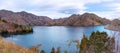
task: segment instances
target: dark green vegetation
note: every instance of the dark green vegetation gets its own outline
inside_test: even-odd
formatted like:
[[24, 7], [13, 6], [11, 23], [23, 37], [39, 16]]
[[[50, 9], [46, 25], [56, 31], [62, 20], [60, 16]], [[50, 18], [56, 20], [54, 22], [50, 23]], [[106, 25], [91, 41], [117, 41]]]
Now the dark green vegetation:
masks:
[[9, 31], [9, 29], [7, 30], [2, 30], [1, 29], [0, 34], [4, 36], [5, 35], [18, 34], [24, 34], [33, 32], [33, 29], [31, 27], [25, 26], [20, 26], [15, 29], [12, 29], [16, 31]]
[[97, 31], [98, 32], [93, 32], [89, 38], [87, 38], [84, 34], [82, 40], [81, 41], [80, 48], [80, 52], [78, 53], [115, 53], [113, 51], [115, 46], [114, 42], [115, 44], [115, 41], [113, 37], [111, 38], [107, 36], [109, 35], [105, 32], [101, 32]]
[[25, 26], [14, 24], [15, 28], [19, 28], [20, 29], [16, 30], [16, 33], [22, 33], [20, 34], [24, 33], [22, 34], [33, 32], [33, 29], [31, 27], [27, 26]]
[[51, 53], [62, 53], [60, 51], [60, 47], [58, 47], [56, 52], [54, 48], [52, 48]]

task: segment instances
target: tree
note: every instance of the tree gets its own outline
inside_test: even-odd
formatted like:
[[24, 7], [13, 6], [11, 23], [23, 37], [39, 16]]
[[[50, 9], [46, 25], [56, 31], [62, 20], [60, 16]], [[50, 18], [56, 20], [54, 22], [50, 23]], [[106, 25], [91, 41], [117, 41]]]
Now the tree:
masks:
[[0, 15], [0, 21], [2, 17]]
[[[108, 48], [110, 45], [114, 46], [114, 44], [111, 44], [111, 42], [114, 43], [114, 39], [113, 38], [109, 38], [108, 35], [106, 32], [99, 32], [98, 30], [97, 32], [92, 32], [92, 34], [91, 34], [89, 39], [84, 34], [82, 40], [81, 40], [81, 44], [80, 44], [80, 53], [107, 53], [108, 52], [108, 50], [110, 51]], [[107, 48], [107, 49], [106, 48]]]
[[60, 47], [58, 47], [56, 53], [60, 53]]
[[53, 46], [51, 53], [55, 53], [55, 50]]
[[42, 49], [40, 53], [45, 53], [44, 49], [43, 51]]
[[67, 49], [66, 51], [65, 49], [64, 53], [68, 53]]
[[87, 51], [89, 47], [89, 40], [88, 39], [84, 34], [83, 37], [81, 41], [80, 48], [80, 53], [88, 53], [88, 51]]

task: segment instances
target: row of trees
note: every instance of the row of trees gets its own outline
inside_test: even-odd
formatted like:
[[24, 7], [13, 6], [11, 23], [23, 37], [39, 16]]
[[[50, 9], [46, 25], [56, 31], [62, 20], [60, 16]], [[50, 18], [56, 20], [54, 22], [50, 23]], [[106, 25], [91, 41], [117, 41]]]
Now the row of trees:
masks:
[[62, 53], [60, 51], [60, 47], [58, 47], [56, 52], [54, 48], [52, 48], [51, 53]]
[[31, 27], [25, 26], [21, 26], [23, 27], [19, 27], [12, 30], [16, 30], [12, 32], [10, 32], [7, 30], [0, 30], [0, 34], [3, 35], [16, 34], [24, 34], [28, 33], [33, 32], [33, 29]]
[[16, 24], [14, 24], [15, 29], [16, 28], [18, 28], [20, 29], [16, 32], [26, 33], [33, 32], [33, 29], [32, 28], [28, 26], [24, 26]]
[[[45, 53], [45, 51], [43, 50], [39, 51], [38, 47], [40, 46], [35, 47], [37, 46], [32, 46], [34, 47], [31, 47], [28, 49], [34, 53]], [[60, 47], [57, 48], [57, 52], [54, 48], [55, 47], [52, 48], [50, 53], [61, 53], [60, 48]], [[64, 53], [68, 53], [66, 50]]]

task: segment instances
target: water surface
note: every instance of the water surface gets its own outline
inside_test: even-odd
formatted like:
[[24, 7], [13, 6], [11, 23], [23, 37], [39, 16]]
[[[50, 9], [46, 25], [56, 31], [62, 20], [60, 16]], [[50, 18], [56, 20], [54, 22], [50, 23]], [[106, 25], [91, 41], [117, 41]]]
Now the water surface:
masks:
[[77, 52], [76, 45], [74, 42], [71, 46], [68, 45], [71, 40], [81, 40], [81, 39], [84, 33], [88, 38], [90, 36], [91, 32], [96, 31], [97, 31], [97, 30], [102, 32], [103, 31], [107, 32], [109, 35], [110, 37], [112, 32], [111, 31], [111, 30], [104, 29], [104, 26], [99, 26], [83, 27], [77, 27], [61, 26], [34, 26], [33, 29], [34, 32], [29, 34], [19, 35], [15, 35], [10, 37], [4, 38], [6, 41], [9, 41], [21, 46], [28, 48], [32, 46], [34, 46], [38, 44], [42, 44], [42, 46], [38, 48], [41, 50], [45, 50], [46, 53], [50, 53], [50, 52], [53, 46], [56, 50], [58, 47], [61, 47], [61, 51], [62, 53], [66, 50], [72, 53], [74, 53], [76, 50]]

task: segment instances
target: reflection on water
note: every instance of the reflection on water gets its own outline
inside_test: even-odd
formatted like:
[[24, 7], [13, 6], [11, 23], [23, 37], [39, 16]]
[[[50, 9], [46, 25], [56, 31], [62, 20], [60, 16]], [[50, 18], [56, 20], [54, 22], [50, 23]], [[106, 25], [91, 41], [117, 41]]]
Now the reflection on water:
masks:
[[[22, 46], [28, 48], [35, 45], [39, 44], [43, 44], [42, 45], [39, 49], [41, 50], [45, 50], [46, 53], [50, 53], [50, 52], [53, 46], [56, 50], [58, 47], [61, 47], [61, 53], [64, 53], [65, 49], [66, 50], [69, 52], [75, 53], [73, 52], [77, 51], [76, 44], [72, 44], [71, 46], [68, 45], [70, 40], [81, 40], [81, 39], [83, 35], [83, 33], [87, 35], [87, 37], [89, 37], [91, 33], [91, 32], [96, 31], [97, 31], [97, 30], [102, 32], [103, 31], [107, 32], [110, 36], [111, 34], [110, 35], [111, 31], [103, 28], [105, 27], [103, 26], [99, 26], [83, 27], [76, 27], [60, 26], [36, 26], [32, 28], [34, 29], [33, 30], [34, 32], [30, 34], [18, 35], [13, 36], [5, 38], [3, 38], [7, 41], [9, 41]], [[119, 45], [120, 43], [118, 44], [118, 42], [115, 44], [117, 44]], [[116, 39], [117, 40], [120, 38]], [[117, 49], [117, 46], [116, 47]]]

